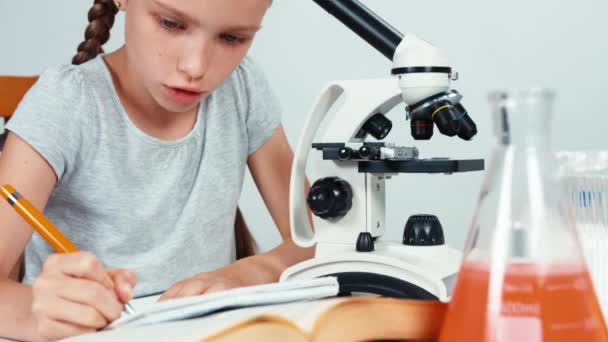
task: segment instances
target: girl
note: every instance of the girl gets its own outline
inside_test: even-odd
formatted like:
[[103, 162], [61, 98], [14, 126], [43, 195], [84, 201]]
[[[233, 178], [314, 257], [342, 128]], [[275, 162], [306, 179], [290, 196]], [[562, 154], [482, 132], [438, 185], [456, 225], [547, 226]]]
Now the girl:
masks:
[[[72, 64], [48, 69], [25, 97], [7, 127], [10, 132], [0, 159], [0, 184], [12, 184], [37, 207], [45, 209], [45, 213], [84, 253], [57, 254], [4, 202], [0, 204], [0, 336], [23, 340], [56, 339], [100, 329], [119, 316], [123, 306], [130, 298], [165, 291], [161, 300], [235, 287], [276, 281], [286, 267], [312, 256], [312, 251], [297, 248], [289, 237], [288, 190], [292, 153], [280, 123], [279, 107], [261, 71], [246, 54], [272, 0], [96, 0], [88, 15], [90, 22]], [[246, 164], [285, 242], [266, 253], [235, 261], [235, 246], [233, 225]], [[99, 54], [119, 9], [126, 13], [125, 46], [109, 54]], [[23, 284], [8, 278], [24, 249], [26, 266]], [[107, 271], [114, 280], [114, 288], [102, 282]]]

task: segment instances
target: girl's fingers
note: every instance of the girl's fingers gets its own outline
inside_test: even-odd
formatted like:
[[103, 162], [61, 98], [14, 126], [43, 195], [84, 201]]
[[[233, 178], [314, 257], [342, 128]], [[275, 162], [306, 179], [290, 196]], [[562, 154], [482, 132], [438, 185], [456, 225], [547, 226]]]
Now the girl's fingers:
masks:
[[86, 328], [96, 330], [108, 325], [108, 320], [98, 311], [93, 307], [70, 301], [59, 297], [50, 296], [45, 299], [34, 304], [32, 310], [39, 316], [55, 321], [60, 321], [66, 324], [76, 326], [80, 328]]
[[134, 272], [124, 269], [112, 269], [107, 271], [114, 283], [114, 290], [121, 302], [126, 303], [132, 299], [132, 295], [133, 289], [136, 283], [136, 277]]
[[131, 292], [136, 280], [134, 273], [127, 270], [116, 270], [106, 271], [101, 263], [93, 254], [85, 252], [62, 254], [53, 254], [46, 259], [42, 271], [32, 285], [33, 293], [32, 310], [37, 321], [40, 339], [47, 340], [53, 340], [97, 330], [120, 317], [123, 309], [123, 302], [127, 302], [131, 297]]
[[235, 284], [226, 279], [220, 279], [204, 276], [198, 276], [177, 283], [168, 289], [159, 299], [159, 301], [175, 298], [199, 295], [201, 294], [220, 291], [236, 287]]
[[173, 285], [163, 293], [159, 299], [159, 301], [161, 301], [169, 299], [174, 298], [177, 293], [179, 293], [184, 285], [184, 281], [177, 283]]
[[55, 292], [61, 298], [73, 302], [89, 306], [100, 312], [107, 321], [110, 322], [120, 317], [123, 307], [122, 303], [118, 299], [114, 291], [108, 289], [96, 282], [86, 279], [68, 278], [60, 283]]
[[210, 280], [201, 279], [197, 278], [191, 278], [184, 282], [184, 283], [180, 290], [174, 295], [174, 298], [191, 296], [198, 295], [206, 292], [210, 284]]
[[94, 332], [97, 330], [95, 329], [82, 327], [71, 324], [50, 319], [46, 318], [41, 318], [43, 319], [38, 319], [37, 324], [38, 335], [40, 336], [40, 340], [44, 340], [55, 341], [64, 338], [77, 335]]
[[74, 277], [83, 278], [98, 282], [108, 288], [112, 288], [112, 285], [103, 266], [94, 254], [87, 252], [75, 252], [77, 253], [55, 254], [49, 255], [45, 261], [42, 271], [46, 273], [59, 273]]
[[231, 286], [228, 286], [226, 283], [222, 282], [215, 282], [210, 285], [205, 292], [205, 293], [209, 293], [221, 291], [226, 290], [231, 288]]

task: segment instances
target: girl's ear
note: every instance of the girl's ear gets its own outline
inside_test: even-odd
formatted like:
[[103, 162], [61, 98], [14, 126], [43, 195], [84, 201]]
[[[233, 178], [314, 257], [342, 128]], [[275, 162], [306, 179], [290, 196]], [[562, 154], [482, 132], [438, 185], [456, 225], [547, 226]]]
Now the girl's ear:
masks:
[[124, 11], [126, 9], [127, 1], [128, 0], [116, 0], [114, 1], [116, 6], [119, 10]]

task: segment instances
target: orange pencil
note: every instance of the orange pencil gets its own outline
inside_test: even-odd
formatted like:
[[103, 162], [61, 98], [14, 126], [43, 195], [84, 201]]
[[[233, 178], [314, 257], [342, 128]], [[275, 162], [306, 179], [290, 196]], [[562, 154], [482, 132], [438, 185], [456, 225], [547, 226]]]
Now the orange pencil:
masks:
[[[70, 253], [79, 251], [78, 247], [71, 242], [51, 221], [38, 210], [13, 187], [9, 184], [0, 187], [0, 193], [17, 212], [23, 218], [59, 253]], [[135, 312], [128, 303], [125, 306], [125, 312], [130, 314]], [[106, 281], [114, 286], [112, 279], [106, 274]]]

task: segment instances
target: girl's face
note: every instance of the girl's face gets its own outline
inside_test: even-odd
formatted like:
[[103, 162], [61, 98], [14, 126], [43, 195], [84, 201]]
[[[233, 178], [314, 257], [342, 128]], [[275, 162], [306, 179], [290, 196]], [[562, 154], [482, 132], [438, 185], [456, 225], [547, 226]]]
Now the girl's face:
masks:
[[153, 99], [164, 109], [171, 112], [185, 112], [194, 109], [202, 99], [223, 82], [241, 61], [247, 52], [267, 10], [272, 0], [129, 0], [124, 7], [126, 12], [125, 44], [127, 53], [128, 65]]

